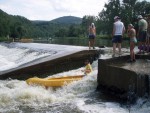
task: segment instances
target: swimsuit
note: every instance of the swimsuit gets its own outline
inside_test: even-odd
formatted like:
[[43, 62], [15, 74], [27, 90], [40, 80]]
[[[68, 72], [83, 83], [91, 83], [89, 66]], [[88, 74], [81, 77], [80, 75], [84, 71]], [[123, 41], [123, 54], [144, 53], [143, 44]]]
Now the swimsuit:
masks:
[[135, 36], [134, 38], [130, 38], [130, 42], [138, 43], [137, 42], [137, 40]]

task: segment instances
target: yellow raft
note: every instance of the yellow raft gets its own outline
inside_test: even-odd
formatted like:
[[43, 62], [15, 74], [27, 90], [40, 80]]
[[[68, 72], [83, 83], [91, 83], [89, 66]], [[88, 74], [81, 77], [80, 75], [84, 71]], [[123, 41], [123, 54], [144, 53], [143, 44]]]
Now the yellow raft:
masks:
[[47, 87], [60, 87], [66, 84], [70, 83], [74, 81], [81, 80], [83, 77], [83, 75], [80, 75], [76, 76], [68, 76], [53, 78], [40, 78], [36, 77], [27, 79], [26, 82], [27, 84], [31, 85], [36, 84], [37, 85], [41, 85]]

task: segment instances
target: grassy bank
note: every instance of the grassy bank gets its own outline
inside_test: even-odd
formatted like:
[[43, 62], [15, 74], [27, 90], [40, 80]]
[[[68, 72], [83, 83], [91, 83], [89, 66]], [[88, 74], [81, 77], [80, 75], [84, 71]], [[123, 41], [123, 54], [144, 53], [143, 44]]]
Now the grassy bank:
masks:
[[6, 37], [0, 37], [0, 42], [6, 42], [10, 40]]

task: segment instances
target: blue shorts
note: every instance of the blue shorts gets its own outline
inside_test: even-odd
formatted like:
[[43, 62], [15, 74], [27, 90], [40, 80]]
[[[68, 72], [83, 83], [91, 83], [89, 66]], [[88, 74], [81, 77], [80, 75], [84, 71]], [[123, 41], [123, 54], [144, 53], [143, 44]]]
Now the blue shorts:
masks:
[[141, 31], [140, 33], [139, 31], [138, 41], [141, 42], [146, 42], [147, 32], [148, 31]]
[[113, 37], [112, 42], [115, 43], [121, 43], [122, 41], [122, 35], [117, 35]]
[[89, 37], [89, 39], [94, 39], [95, 37], [95, 35], [94, 34], [90, 34]]

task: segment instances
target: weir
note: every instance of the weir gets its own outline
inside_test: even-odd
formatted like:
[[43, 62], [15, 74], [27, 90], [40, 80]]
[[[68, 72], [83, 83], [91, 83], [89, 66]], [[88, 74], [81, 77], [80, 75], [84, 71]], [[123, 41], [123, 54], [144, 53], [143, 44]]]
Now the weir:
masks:
[[127, 99], [130, 97], [134, 97], [134, 98], [138, 97], [149, 96], [150, 94], [150, 55], [136, 55], [136, 62], [132, 63], [130, 63], [126, 62], [130, 59], [130, 56], [129, 55], [125, 55], [127, 56], [115, 57], [116, 58], [100, 59], [98, 61], [98, 78], [97, 76], [98, 85], [97, 89], [105, 93], [110, 95], [110, 94], [118, 98], [118, 97], [122, 99]]
[[51, 76], [49, 75], [54, 74], [61, 72], [70, 70], [78, 68], [84, 66], [84, 62], [87, 58], [88, 59], [92, 62], [92, 61], [97, 59], [99, 58], [100, 50], [96, 50], [96, 49], [94, 50], [84, 50], [76, 52], [69, 53], [65, 54], [67, 55], [55, 56], [55, 58], [50, 56], [48, 57], [37, 59], [33, 61], [22, 65], [16, 68], [5, 71], [0, 72], [0, 79], [9, 79], [7, 78], [15, 79], [24, 80], [35, 76], [44, 78], [43, 77]]

